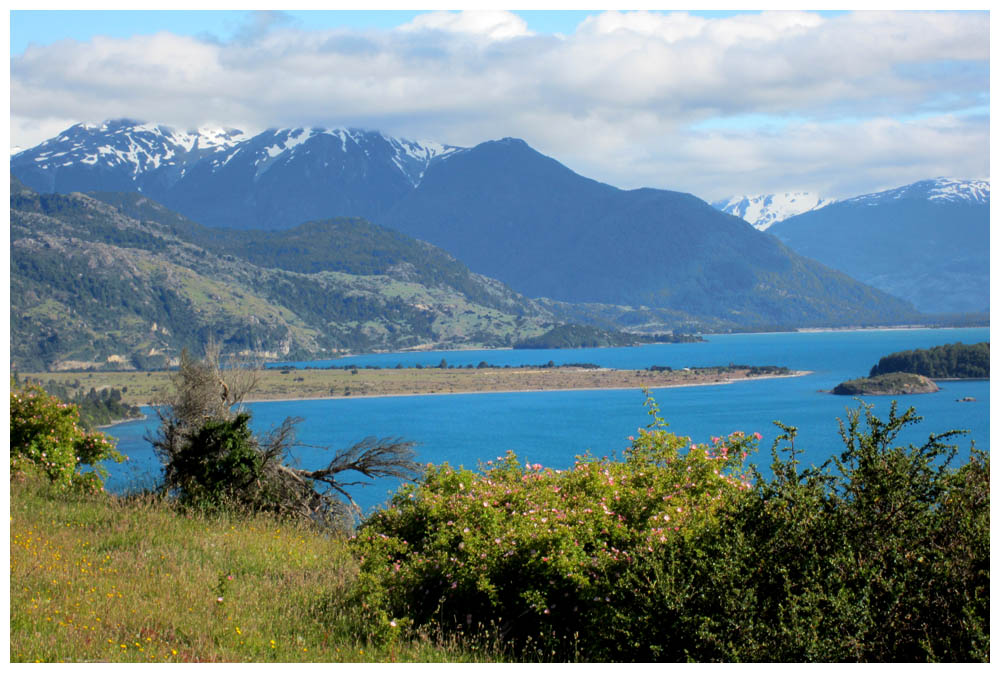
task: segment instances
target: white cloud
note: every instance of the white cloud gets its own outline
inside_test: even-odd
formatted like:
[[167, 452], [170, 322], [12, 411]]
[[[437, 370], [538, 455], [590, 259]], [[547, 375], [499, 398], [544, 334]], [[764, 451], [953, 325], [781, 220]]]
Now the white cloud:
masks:
[[451, 12], [441, 11], [418, 15], [410, 22], [396, 29], [401, 32], [438, 31], [456, 34], [480, 36], [493, 40], [501, 40], [531, 35], [524, 20], [514, 14], [504, 11], [484, 11], [470, 12]]
[[[33, 46], [11, 61], [11, 143], [28, 147], [50, 136], [56, 121], [96, 121], [126, 116], [187, 128], [217, 122], [253, 132], [271, 126], [362, 126], [408, 137], [464, 145], [514, 135], [585, 175], [624, 187], [651, 186], [689, 191], [707, 199], [760, 189], [811, 189], [827, 194], [858, 188], [863, 191], [942, 173], [965, 177], [988, 177], [988, 120], [951, 114], [954, 110], [988, 106], [989, 22], [987, 13], [860, 12], [827, 18], [808, 12], [771, 12], [711, 20], [682, 13], [608, 12], [586, 19], [571, 36], [532, 35], [520, 17], [506, 12], [432, 12], [391, 31], [307, 30], [272, 17], [227, 44], [168, 34]], [[749, 118], [772, 119], [776, 124], [747, 125]]]

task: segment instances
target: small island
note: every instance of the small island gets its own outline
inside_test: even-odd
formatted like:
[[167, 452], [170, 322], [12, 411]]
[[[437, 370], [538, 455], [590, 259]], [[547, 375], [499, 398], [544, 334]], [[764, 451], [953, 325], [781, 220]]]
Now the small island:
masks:
[[958, 343], [894, 353], [881, 358], [872, 368], [868, 377], [850, 380], [837, 385], [831, 393], [840, 395], [895, 395], [939, 392], [939, 388], [933, 380], [989, 379], [989, 342], [971, 345]]
[[899, 372], [855, 379], [838, 384], [833, 390], [833, 394], [842, 395], [891, 395], [939, 392], [939, 388], [930, 378], [917, 374]]

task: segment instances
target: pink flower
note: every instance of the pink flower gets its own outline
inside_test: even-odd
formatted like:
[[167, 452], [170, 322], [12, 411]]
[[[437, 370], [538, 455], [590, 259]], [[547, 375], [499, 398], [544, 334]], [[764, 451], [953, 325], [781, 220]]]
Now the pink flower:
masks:
[[762, 439], [762, 435], [758, 432], [755, 432], [753, 435], [755, 439], [759, 441]]

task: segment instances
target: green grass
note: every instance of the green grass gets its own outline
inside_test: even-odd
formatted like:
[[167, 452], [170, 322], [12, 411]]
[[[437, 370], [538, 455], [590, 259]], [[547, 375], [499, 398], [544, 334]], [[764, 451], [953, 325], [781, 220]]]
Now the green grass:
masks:
[[155, 497], [121, 499], [102, 494], [94, 496], [63, 495], [30, 478], [11, 482], [10, 521], [10, 656], [12, 662], [297, 662], [496, 661], [497, 648], [427, 634], [413, 641], [372, 646], [365, 640], [366, 627], [343, 602], [358, 569], [343, 537], [326, 535], [307, 525], [294, 525], [265, 516], [234, 518], [182, 514]]

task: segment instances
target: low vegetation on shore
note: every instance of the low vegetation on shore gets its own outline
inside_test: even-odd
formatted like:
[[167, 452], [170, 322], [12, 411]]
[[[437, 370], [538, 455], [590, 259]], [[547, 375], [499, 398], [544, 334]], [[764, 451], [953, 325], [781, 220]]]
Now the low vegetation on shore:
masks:
[[691, 343], [705, 341], [701, 336], [677, 333], [639, 334], [598, 328], [590, 325], [566, 324], [554, 327], [541, 335], [514, 341], [513, 349], [543, 349], [617, 347], [634, 346], [646, 343]]
[[[913, 661], [989, 661], [989, 454], [975, 449], [956, 467], [958, 431], [931, 435], [923, 445], [901, 445], [900, 432], [920, 419], [910, 410], [879, 419], [863, 404], [840, 425], [845, 450], [817, 468], [799, 465], [795, 428], [785, 426], [772, 449], [772, 476], [764, 477], [746, 463], [760, 436], [737, 432], [701, 445], [671, 434], [650, 397], [650, 419], [621, 457], [582, 456], [566, 471], [523, 462], [513, 453], [476, 471], [430, 465], [386, 507], [347, 531], [343, 520], [321, 523], [298, 510], [276, 507], [267, 466], [259, 460], [270, 439], [240, 433], [241, 414], [227, 408], [200, 424], [166, 424], [191, 400], [206, 410], [235, 389], [209, 373], [197, 386], [198, 396], [181, 394], [162, 430], [183, 450], [171, 457], [175, 490], [121, 498], [50, 477], [51, 446], [74, 472], [83, 449], [75, 423], [48, 427], [38, 413], [12, 413], [11, 488], [11, 661], [19, 661]], [[225, 473], [244, 479], [263, 479], [253, 499], [234, 497]], [[330, 463], [371, 466], [355, 446]], [[51, 418], [72, 421], [73, 408], [56, 405]], [[403, 453], [382, 458], [384, 465], [403, 464]], [[324, 476], [299, 474], [313, 487]]]

